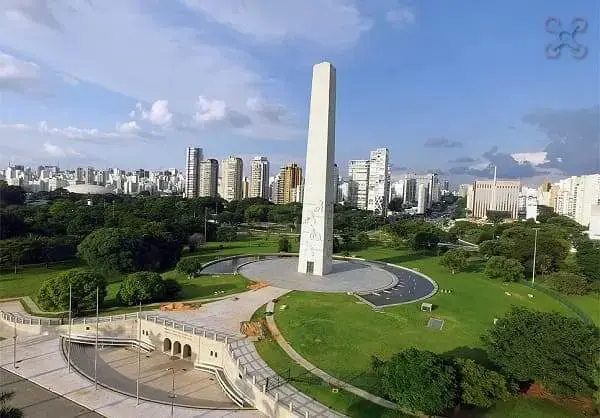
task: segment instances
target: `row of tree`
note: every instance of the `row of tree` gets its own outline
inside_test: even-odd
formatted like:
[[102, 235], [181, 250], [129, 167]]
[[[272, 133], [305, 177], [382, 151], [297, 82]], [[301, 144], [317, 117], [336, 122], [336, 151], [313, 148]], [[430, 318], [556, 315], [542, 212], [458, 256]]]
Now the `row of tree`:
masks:
[[563, 316], [557, 313], [546, 313], [517, 307], [513, 307], [505, 317], [500, 319], [481, 339], [488, 359], [488, 367], [467, 358], [454, 358], [450, 355], [442, 355], [412, 348], [398, 353], [385, 362], [374, 357], [373, 368], [379, 380], [379, 386], [388, 398], [411, 409], [429, 414], [445, 414], [457, 406], [488, 408], [498, 401], [505, 400], [517, 394], [520, 389], [536, 382], [556, 394], [571, 396], [589, 396], [598, 389], [597, 365], [600, 358], [600, 336], [598, 328], [576, 319]]

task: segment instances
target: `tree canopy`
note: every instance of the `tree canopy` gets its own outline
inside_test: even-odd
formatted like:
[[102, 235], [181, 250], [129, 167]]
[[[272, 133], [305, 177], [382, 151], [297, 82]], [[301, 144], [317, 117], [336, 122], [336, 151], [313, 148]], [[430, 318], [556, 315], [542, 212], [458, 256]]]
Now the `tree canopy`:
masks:
[[513, 259], [502, 256], [492, 256], [486, 263], [484, 272], [487, 277], [494, 280], [499, 280], [507, 282], [515, 282], [524, 279], [524, 269], [518, 260]]
[[468, 266], [469, 253], [465, 250], [461, 248], [453, 248], [444, 253], [440, 261], [440, 263], [446, 267], [455, 275], [455, 272], [464, 270]]
[[590, 395], [596, 388], [593, 377], [599, 357], [600, 343], [599, 328], [586, 324], [578, 319], [564, 316], [555, 312], [542, 312], [519, 307], [514, 307], [494, 325], [482, 339], [490, 360], [499, 366], [506, 375], [522, 382], [539, 382], [556, 393], [567, 395]]
[[106, 289], [106, 282], [102, 275], [92, 271], [84, 271], [73, 269], [43, 282], [38, 293], [37, 301], [42, 308], [49, 311], [58, 310], [64, 311], [69, 309], [69, 286], [71, 286], [72, 312], [76, 315], [84, 311], [94, 309], [96, 305], [96, 287], [99, 291], [99, 303], [101, 304], [107, 294]]
[[142, 271], [128, 275], [121, 284], [116, 298], [122, 303], [130, 306], [140, 303], [147, 303], [161, 301], [175, 295], [181, 289], [177, 282], [167, 284], [160, 274], [153, 272]]

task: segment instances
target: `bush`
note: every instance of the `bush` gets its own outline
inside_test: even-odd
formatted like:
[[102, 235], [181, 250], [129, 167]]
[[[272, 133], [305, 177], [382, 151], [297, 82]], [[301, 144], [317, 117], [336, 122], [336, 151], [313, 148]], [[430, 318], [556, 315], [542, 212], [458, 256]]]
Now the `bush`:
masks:
[[370, 243], [370, 239], [367, 233], [365, 232], [360, 232], [357, 236], [357, 241], [360, 248], [364, 248], [363, 249], [368, 247]]
[[278, 251], [281, 252], [290, 252], [291, 248], [289, 240], [286, 236], [281, 236], [278, 241]]
[[172, 279], [164, 279], [165, 293], [165, 299], [178, 298], [182, 292], [182, 288], [180, 284], [176, 280]]
[[237, 233], [235, 228], [231, 226], [224, 225], [217, 228], [217, 240], [220, 241], [229, 242], [237, 240]]
[[458, 378], [460, 386], [460, 396], [462, 404], [485, 408], [491, 407], [499, 400], [507, 400], [510, 396], [509, 387], [504, 376], [494, 371], [489, 370], [471, 359], [457, 358], [455, 362], [458, 373]]
[[584, 295], [590, 293], [592, 289], [591, 283], [586, 277], [569, 272], [561, 271], [562, 272], [557, 272], [550, 275], [545, 278], [545, 282], [547, 286], [556, 291], [568, 295]]
[[446, 267], [454, 274], [458, 271], [460, 272], [466, 268], [468, 264], [469, 255], [467, 251], [461, 248], [455, 248], [447, 251], [441, 258], [440, 263]]
[[54, 278], [44, 281], [38, 293], [37, 301], [41, 308], [48, 311], [60, 310], [65, 311], [69, 309], [69, 288], [71, 285], [71, 300], [72, 304], [71, 308], [74, 316], [84, 311], [96, 308], [96, 288], [98, 288], [98, 298], [100, 305], [106, 296], [106, 281], [100, 274], [90, 271], [81, 271], [73, 269], [66, 272]]
[[120, 286], [117, 296], [118, 301], [125, 305], [131, 306], [140, 303], [138, 302], [147, 303], [163, 300], [166, 296], [166, 288], [165, 283], [160, 274], [152, 272], [137, 272], [127, 276]]

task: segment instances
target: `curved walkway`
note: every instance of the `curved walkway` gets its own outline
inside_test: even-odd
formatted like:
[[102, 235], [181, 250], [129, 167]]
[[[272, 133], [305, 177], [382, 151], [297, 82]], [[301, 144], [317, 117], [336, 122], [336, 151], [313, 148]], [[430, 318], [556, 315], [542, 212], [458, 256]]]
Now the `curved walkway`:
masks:
[[296, 352], [280, 333], [273, 316], [267, 316], [267, 325], [272, 335], [283, 350], [295, 361], [311, 373], [332, 385], [343, 389], [355, 395], [386, 408], [397, 410], [402, 409], [399, 405], [372, 394], [364, 390], [349, 384], [334, 377], [325, 372], [303, 358], [300, 354]]

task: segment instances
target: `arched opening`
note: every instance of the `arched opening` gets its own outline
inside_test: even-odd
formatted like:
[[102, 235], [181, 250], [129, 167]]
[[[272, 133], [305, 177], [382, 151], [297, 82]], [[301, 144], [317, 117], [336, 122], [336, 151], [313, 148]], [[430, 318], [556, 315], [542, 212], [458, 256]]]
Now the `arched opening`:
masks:
[[169, 338], [165, 338], [165, 339], [163, 342], [163, 352], [167, 352], [170, 353], [172, 345], [171, 341]]
[[176, 356], [181, 355], [181, 344], [179, 341], [175, 341], [173, 347], [173, 356]]
[[186, 344], [183, 347], [183, 353], [182, 358], [187, 359], [191, 358], [191, 349], [190, 345]]

